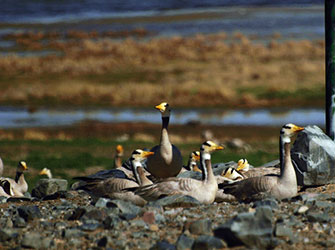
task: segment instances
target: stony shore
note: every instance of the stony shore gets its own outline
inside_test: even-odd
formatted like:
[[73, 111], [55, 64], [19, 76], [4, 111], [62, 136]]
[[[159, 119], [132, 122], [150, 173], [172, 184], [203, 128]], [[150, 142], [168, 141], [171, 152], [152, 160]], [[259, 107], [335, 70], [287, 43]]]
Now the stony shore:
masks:
[[84, 191], [59, 191], [52, 195], [45, 196], [41, 199], [32, 197], [21, 199], [15, 198], [1, 199], [0, 208], [0, 249], [19, 249], [23, 248], [44, 249], [96, 249], [100, 248], [117, 249], [241, 249], [249, 248], [303, 249], [335, 248], [334, 234], [335, 194], [333, 193], [335, 185], [327, 185], [302, 191], [295, 197], [289, 200], [279, 201], [270, 198], [248, 204], [234, 203], [216, 203], [209, 205], [202, 205], [192, 198], [180, 196], [164, 198], [143, 207], [139, 207], [124, 201], [101, 198], [95, 202]]

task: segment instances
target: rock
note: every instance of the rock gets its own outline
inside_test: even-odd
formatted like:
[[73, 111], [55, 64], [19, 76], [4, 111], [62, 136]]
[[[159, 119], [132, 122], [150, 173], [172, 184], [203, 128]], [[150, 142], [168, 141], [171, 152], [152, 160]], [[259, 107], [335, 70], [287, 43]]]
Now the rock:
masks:
[[305, 186], [323, 185], [330, 183], [335, 183], [335, 142], [328, 137], [318, 126], [307, 126], [304, 130], [299, 133], [295, 141], [291, 151], [292, 160], [297, 164], [298, 170], [296, 170], [298, 185]]
[[226, 243], [220, 239], [212, 236], [206, 235], [201, 235], [195, 240], [193, 246], [192, 245], [192, 250], [200, 250], [217, 249], [221, 249], [227, 247]]
[[302, 214], [306, 213], [309, 209], [309, 207], [304, 205], [302, 206], [301, 206], [296, 210], [295, 210], [294, 214]]
[[63, 190], [59, 191], [58, 191], [54, 193], [47, 195], [42, 198], [43, 201], [52, 200], [54, 200], [62, 198], [68, 198], [68, 192]]
[[109, 207], [117, 207], [121, 212], [121, 216], [125, 219], [131, 219], [137, 217], [137, 215], [141, 212], [141, 208], [137, 206], [130, 202], [121, 200], [112, 200], [106, 205]]
[[324, 213], [312, 212], [308, 211], [306, 216], [309, 222], [321, 222], [321, 223], [330, 221], [330, 218], [328, 214]]
[[81, 220], [87, 220], [87, 219], [99, 221], [101, 222], [101, 221], [105, 220], [105, 219], [107, 216], [106, 212], [104, 210], [93, 208], [88, 208], [90, 209], [86, 209], [86, 211], [81, 218]]
[[78, 238], [82, 236], [83, 236], [84, 233], [81, 230], [77, 229], [65, 229], [62, 233], [62, 237], [68, 239], [74, 238]]
[[25, 220], [26, 219], [21, 218], [23, 217], [17, 216], [13, 218], [13, 226], [16, 228], [23, 228], [27, 226], [27, 224]]
[[80, 227], [81, 230], [86, 231], [94, 231], [100, 227], [100, 223], [98, 221], [94, 220], [86, 220], [88, 221], [84, 221], [83, 225], [81, 226]]
[[68, 214], [65, 217], [64, 215], [64, 219], [71, 220], [78, 220], [86, 213], [86, 209], [82, 207], [79, 207], [75, 209], [72, 213]]
[[149, 249], [151, 250], [175, 250], [176, 248], [175, 246], [171, 244], [166, 241], [159, 241], [161, 242], [157, 242], [154, 246]]
[[244, 245], [248, 247], [265, 248], [270, 248], [274, 245], [273, 238], [272, 211], [270, 207], [257, 207], [256, 212], [244, 213], [240, 213], [235, 217], [224, 224], [220, 226], [214, 230], [214, 236], [222, 239], [227, 243], [229, 247], [235, 246]]
[[190, 196], [178, 195], [173, 195], [171, 196], [167, 196], [158, 200], [153, 202], [149, 202], [149, 205], [152, 206], [173, 207], [191, 207], [201, 205], [201, 203], [197, 200], [194, 198]]
[[32, 206], [22, 206], [17, 209], [18, 211], [19, 216], [23, 218], [25, 221], [29, 221], [34, 219], [37, 218], [42, 218], [42, 215], [38, 207], [34, 205]]
[[108, 238], [105, 236], [104, 236], [97, 241], [97, 245], [98, 247], [102, 247], [105, 248], [106, 247], [108, 242]]
[[190, 238], [184, 234], [180, 235], [177, 241], [176, 245], [176, 249], [178, 250], [182, 250], [191, 249], [194, 242], [194, 239]]
[[286, 238], [292, 242], [294, 240], [294, 236], [292, 231], [288, 226], [283, 223], [277, 223], [275, 227], [275, 236], [278, 237], [282, 237]]
[[279, 208], [278, 203], [276, 199], [272, 197], [270, 198], [270, 197], [263, 200], [259, 200], [254, 202], [254, 206], [253, 207], [269, 206], [270, 207], [273, 209], [277, 209]]
[[22, 240], [21, 242], [21, 246], [26, 248], [41, 249], [46, 249], [50, 248], [53, 244], [53, 240], [52, 239], [47, 237], [47, 238], [42, 237], [39, 233], [33, 232], [29, 232], [24, 235]]
[[199, 235], [204, 234], [208, 234], [212, 233], [212, 221], [208, 219], [203, 219], [201, 220], [195, 221], [190, 223], [189, 228], [190, 233]]
[[32, 196], [39, 198], [42, 198], [48, 195], [50, 195], [55, 193], [59, 191], [66, 191], [67, 189], [68, 184], [67, 180], [63, 179], [57, 179], [51, 178], [53, 179], [40, 179], [35, 186], [32, 191]]
[[13, 238], [17, 238], [18, 234], [16, 230], [4, 228], [5, 229], [0, 229], [0, 242], [8, 241], [12, 239]]

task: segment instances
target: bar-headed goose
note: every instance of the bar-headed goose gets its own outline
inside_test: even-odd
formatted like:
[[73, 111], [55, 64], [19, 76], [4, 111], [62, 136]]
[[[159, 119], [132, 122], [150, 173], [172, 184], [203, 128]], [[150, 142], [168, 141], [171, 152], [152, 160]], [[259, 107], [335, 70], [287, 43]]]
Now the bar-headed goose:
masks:
[[305, 128], [294, 125], [290, 123], [283, 126], [280, 132], [280, 163], [281, 167], [280, 171], [280, 175], [268, 175], [248, 178], [241, 181], [226, 185], [222, 186], [225, 193], [232, 194], [240, 201], [248, 201], [268, 195], [272, 196], [280, 200], [287, 198], [291, 198], [297, 194], [297, 183], [295, 171], [291, 160], [290, 147], [291, 137], [298, 132], [303, 130]]
[[118, 168], [122, 167], [122, 158], [124, 154], [124, 150], [122, 144], [121, 146], [120, 144], [116, 146], [116, 151], [114, 159], [114, 168]]
[[211, 159], [211, 153], [217, 150], [224, 149], [220, 146], [211, 141], [207, 141], [202, 144], [200, 151], [200, 163], [203, 170], [202, 173], [202, 180], [198, 180], [190, 178], [181, 178], [173, 177], [162, 180], [148, 186], [140, 187], [135, 190], [135, 194], [137, 194], [149, 201], [152, 200], [156, 200], [163, 197], [171, 195], [179, 194], [191, 196], [201, 202], [205, 204], [209, 204], [213, 202], [216, 196], [216, 193], [218, 189], [218, 186], [212, 170]]
[[52, 175], [51, 170], [47, 168], [43, 168], [39, 173], [39, 175], [45, 175], [49, 178], [47, 179], [52, 179]]
[[274, 174], [279, 175], [280, 173], [280, 169], [276, 167], [264, 167], [250, 168], [250, 166], [247, 160], [248, 159], [240, 159], [238, 162], [237, 171], [245, 177], [243, 178], [248, 178], [253, 177], [266, 175], [270, 174]]
[[154, 177], [159, 178], [165, 178], [172, 177], [178, 175], [183, 165], [182, 155], [177, 147], [170, 143], [168, 132], [168, 127], [170, 116], [170, 108], [168, 103], [164, 102], [154, 108], [158, 109], [161, 113], [162, 117], [162, 127], [161, 131], [160, 144], [152, 148], [151, 151], [155, 153], [154, 155], [148, 158], [146, 165], [147, 165], [147, 169]]
[[[137, 172], [142, 166], [141, 162], [154, 153], [149, 151], [145, 151], [138, 149], [134, 150], [130, 159], [133, 171], [134, 171], [134, 178], [129, 178], [122, 170], [116, 169], [110, 170], [110, 177], [113, 173], [113, 176], [109, 178], [105, 179], [98, 176], [96, 178], [88, 177], [75, 177], [74, 179], [80, 180], [84, 182], [80, 186], [75, 189], [79, 189], [87, 191], [91, 195], [95, 197], [103, 197], [114, 198], [132, 201], [136, 204], [143, 205], [147, 202], [140, 197], [135, 195], [129, 191], [124, 191], [124, 189], [142, 186], [142, 181], [146, 180]], [[150, 184], [146, 182], [145, 184]]]
[[200, 159], [200, 152], [198, 151], [194, 151], [190, 153], [189, 159], [187, 165], [182, 168], [180, 172], [181, 173], [188, 171], [197, 171], [201, 172], [202, 171], [198, 168], [197, 163]]
[[25, 161], [20, 161], [17, 166], [15, 179], [1, 177], [0, 180], [6, 180], [10, 183], [11, 191], [12, 196], [18, 197], [22, 197], [28, 190], [28, 185], [24, 177], [24, 172], [29, 169], [28, 168], [27, 165]]
[[1, 179], [0, 182], [0, 196], [9, 197], [13, 196], [12, 192], [11, 191], [11, 186], [9, 181], [5, 179]]

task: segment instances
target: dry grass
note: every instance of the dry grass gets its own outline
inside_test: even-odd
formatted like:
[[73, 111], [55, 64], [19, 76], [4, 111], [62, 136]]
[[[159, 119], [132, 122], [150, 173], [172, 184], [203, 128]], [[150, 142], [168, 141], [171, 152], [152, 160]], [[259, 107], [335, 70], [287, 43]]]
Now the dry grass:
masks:
[[109, 105], [146, 106], [168, 99], [175, 106], [233, 106], [254, 107], [276, 105], [322, 105], [324, 84], [324, 43], [320, 41], [296, 41], [278, 42], [274, 40], [267, 44], [255, 44], [242, 34], [238, 33], [229, 38], [225, 33], [198, 36], [187, 38], [177, 37], [152, 39], [148, 41], [140, 41], [129, 38], [118, 42], [108, 39], [106, 35], [71, 31], [67, 36], [68, 40], [59, 39], [59, 34], [25, 34], [7, 39], [14, 39], [20, 48], [27, 50], [53, 50], [58, 53], [43, 57], [21, 57], [15, 54], [8, 56], [0, 57], [0, 102], [5, 103], [35, 104]]

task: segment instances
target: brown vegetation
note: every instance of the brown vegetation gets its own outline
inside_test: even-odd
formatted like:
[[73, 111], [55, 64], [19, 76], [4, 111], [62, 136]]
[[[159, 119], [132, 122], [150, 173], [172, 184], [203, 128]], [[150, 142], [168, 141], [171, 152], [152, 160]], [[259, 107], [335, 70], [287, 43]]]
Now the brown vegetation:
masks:
[[[308, 106], [323, 106], [324, 72], [324, 41], [291, 41], [281, 42], [274, 40], [267, 44], [255, 43], [242, 34], [237, 33], [230, 37], [223, 33], [190, 37], [155, 38], [150, 40], [137, 40], [132, 38], [116, 41], [109, 38], [118, 35], [112, 32], [106, 33], [71, 31], [62, 36], [58, 33], [26, 33], [6, 38], [16, 40], [17, 49], [28, 51], [53, 51], [47, 56], [22, 57], [16, 54], [0, 57], [0, 99], [1, 103], [37, 105], [79, 105], [148, 106], [166, 100], [176, 106], [196, 107], [201, 106], [261, 107], [284, 105]], [[145, 30], [135, 30], [132, 35], [146, 36]], [[275, 39], [281, 36], [276, 34]]]

